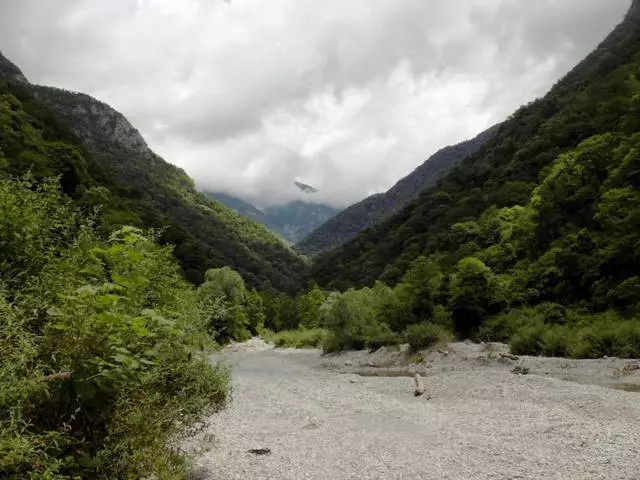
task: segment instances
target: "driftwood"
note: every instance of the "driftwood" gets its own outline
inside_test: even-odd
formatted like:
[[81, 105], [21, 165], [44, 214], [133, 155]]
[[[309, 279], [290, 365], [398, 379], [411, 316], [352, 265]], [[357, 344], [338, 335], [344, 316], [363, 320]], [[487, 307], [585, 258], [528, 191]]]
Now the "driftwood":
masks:
[[254, 455], [271, 455], [271, 450], [268, 448], [258, 448], [256, 449], [251, 449], [246, 452], [249, 453], [250, 453]]
[[424, 394], [425, 392], [425, 388], [422, 382], [420, 375], [417, 373], [415, 373], [414, 378], [415, 385], [414, 396], [420, 396]]
[[500, 353], [500, 357], [502, 358], [506, 358], [515, 361], [519, 360], [519, 357], [515, 355], [508, 353]]

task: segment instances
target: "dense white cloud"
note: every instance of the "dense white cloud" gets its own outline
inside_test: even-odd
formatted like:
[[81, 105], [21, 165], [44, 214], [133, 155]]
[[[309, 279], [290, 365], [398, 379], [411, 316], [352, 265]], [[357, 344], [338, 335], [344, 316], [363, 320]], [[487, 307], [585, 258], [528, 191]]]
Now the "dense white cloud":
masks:
[[185, 168], [201, 187], [233, 194], [264, 204], [288, 200], [298, 195], [291, 182], [297, 178], [320, 189], [316, 199], [342, 206], [387, 188], [438, 149], [470, 137], [507, 116], [520, 105], [540, 95], [603, 39], [629, 8], [630, 0], [410, 0], [271, 0], [117, 0], [67, 0], [59, 2], [36, 0], [0, 0], [0, 50], [21, 67], [31, 81], [87, 92], [121, 110], [140, 129], [150, 145], [167, 160]]

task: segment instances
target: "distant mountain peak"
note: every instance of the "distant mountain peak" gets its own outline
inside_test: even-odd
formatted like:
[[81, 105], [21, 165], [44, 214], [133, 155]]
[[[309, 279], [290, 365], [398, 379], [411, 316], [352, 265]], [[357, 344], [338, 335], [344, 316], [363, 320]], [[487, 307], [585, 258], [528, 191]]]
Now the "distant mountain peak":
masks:
[[309, 194], [317, 193], [317, 189], [307, 184], [298, 181], [294, 181], [294, 185], [298, 187], [302, 192]]

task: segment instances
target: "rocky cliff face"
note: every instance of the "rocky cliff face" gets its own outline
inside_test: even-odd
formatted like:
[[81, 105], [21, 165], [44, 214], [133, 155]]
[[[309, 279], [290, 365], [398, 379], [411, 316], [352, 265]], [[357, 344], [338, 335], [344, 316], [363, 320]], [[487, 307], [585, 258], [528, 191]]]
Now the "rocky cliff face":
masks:
[[50, 87], [36, 86], [33, 90], [35, 97], [50, 108], [79, 137], [89, 146], [95, 149], [123, 150], [130, 154], [143, 155], [152, 153], [139, 131], [121, 114], [108, 105], [87, 95]]
[[13, 63], [4, 56], [0, 50], [0, 76], [15, 82], [24, 83], [29, 83], [27, 79], [19, 68]]

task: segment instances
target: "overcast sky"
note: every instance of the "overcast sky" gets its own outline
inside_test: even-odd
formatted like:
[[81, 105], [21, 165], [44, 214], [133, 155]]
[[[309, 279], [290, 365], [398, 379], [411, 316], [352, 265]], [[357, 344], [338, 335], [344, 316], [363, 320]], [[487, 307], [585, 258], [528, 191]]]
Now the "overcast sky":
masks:
[[167, 160], [186, 169], [200, 187], [235, 194], [259, 204], [279, 203], [297, 196], [293, 182], [296, 178], [320, 189], [315, 198], [341, 207], [388, 188], [440, 148], [469, 138], [506, 117], [519, 106], [545, 93], [557, 79], [591, 51], [622, 18], [632, 0], [91, 0], [0, 0], [0, 50], [23, 70], [30, 81], [89, 93], [124, 113], [143, 134], [151, 147]]

